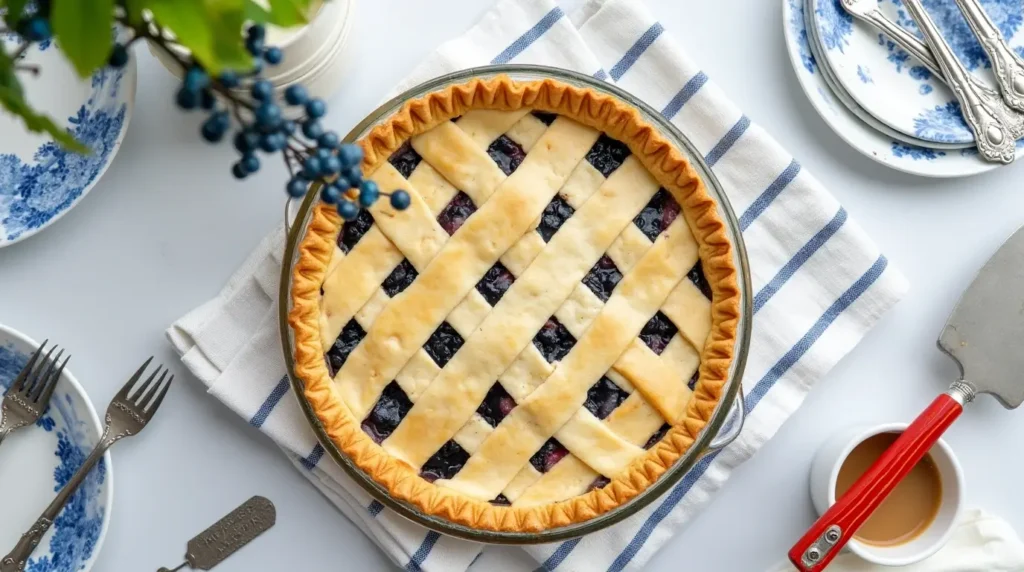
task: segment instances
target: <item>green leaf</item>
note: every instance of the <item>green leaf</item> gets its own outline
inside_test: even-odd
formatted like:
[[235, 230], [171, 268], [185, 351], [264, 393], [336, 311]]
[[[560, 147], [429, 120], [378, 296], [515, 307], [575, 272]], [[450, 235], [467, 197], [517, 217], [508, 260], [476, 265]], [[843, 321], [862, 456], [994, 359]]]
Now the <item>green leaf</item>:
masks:
[[260, 24], [271, 23], [272, 15], [264, 7], [252, 0], [245, 0], [244, 13], [245, 20], [255, 24]]
[[244, 0], [149, 0], [148, 6], [158, 24], [171, 30], [178, 42], [190, 52], [194, 58], [212, 74], [216, 75], [225, 69], [247, 70], [253, 67], [253, 58], [245, 49], [242, 34], [242, 26], [245, 20], [245, 9]]
[[0, 53], [0, 106], [17, 116], [21, 117], [26, 127], [29, 131], [38, 133], [43, 132], [48, 133], [56, 141], [66, 148], [77, 153], [88, 154], [91, 150], [77, 141], [70, 133], [56, 124], [48, 117], [34, 111], [24, 100], [22, 88], [15, 74], [9, 58], [6, 54]]
[[271, 17], [271, 23], [281, 27], [291, 27], [307, 23], [309, 19], [311, 0], [269, 0]]
[[6, 3], [7, 11], [5, 15], [5, 20], [8, 26], [12, 29], [16, 29], [18, 23], [21, 19], [24, 13], [24, 10], [29, 0], [7, 0]]
[[96, 70], [106, 64], [112, 49], [112, 35], [114, 0], [53, 0], [51, 20], [55, 35], [62, 49], [62, 52], [72, 64], [82, 78], [88, 77]]
[[140, 26], [143, 22], [143, 12], [147, 4], [146, 0], [124, 0], [124, 7], [129, 24], [133, 26]]

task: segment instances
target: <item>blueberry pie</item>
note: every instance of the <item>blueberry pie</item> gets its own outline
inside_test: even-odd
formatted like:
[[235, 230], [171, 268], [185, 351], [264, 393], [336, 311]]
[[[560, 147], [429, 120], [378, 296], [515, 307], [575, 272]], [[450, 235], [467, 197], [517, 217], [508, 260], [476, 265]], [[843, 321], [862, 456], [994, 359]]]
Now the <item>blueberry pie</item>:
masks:
[[409, 102], [362, 140], [365, 173], [385, 192], [404, 188], [411, 196], [410, 208], [398, 212], [383, 201], [346, 223], [328, 206], [317, 206], [302, 242], [293, 280], [291, 321], [296, 343], [296, 368], [308, 399], [331, 439], [353, 462], [397, 498], [435, 516], [476, 529], [523, 532], [545, 530], [584, 521], [630, 500], [658, 479], [693, 443], [720, 399], [733, 355], [739, 311], [739, 294], [731, 244], [711, 196], [684, 157], [633, 108], [613, 97], [551, 80], [520, 82], [501, 76], [457, 85]]

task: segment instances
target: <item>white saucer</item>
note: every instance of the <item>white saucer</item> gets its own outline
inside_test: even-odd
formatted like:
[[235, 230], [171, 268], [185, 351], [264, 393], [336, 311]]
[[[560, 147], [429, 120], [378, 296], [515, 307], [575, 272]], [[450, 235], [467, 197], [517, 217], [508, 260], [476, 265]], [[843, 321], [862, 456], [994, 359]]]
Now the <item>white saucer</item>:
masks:
[[[99, 418], [84, 391], [69, 370], [65, 369], [47, 412], [35, 426], [23, 428], [8, 436], [0, 447], [0, 491], [4, 491], [0, 532], [0, 551], [8, 551], [28, 529], [63, 486], [70, 479], [98, 441], [102, 430]], [[109, 452], [91, 473], [60, 514], [28, 562], [25, 572], [81, 572], [90, 570], [98, 555], [108, 527], [113, 496], [112, 466]], [[0, 325], [0, 393], [4, 392], [38, 344], [19, 332]]]
[[[975, 148], [956, 150], [940, 150], [910, 145], [887, 136], [863, 122], [836, 100], [820, 72], [817, 62], [811, 53], [804, 21], [803, 0], [782, 0], [784, 30], [787, 48], [798, 82], [815, 109], [828, 125], [845, 141], [862, 154], [882, 164], [907, 173], [931, 177], [960, 177], [982, 173], [997, 168], [998, 164], [986, 162], [979, 158]], [[1022, 147], [1018, 142], [1018, 159], [1023, 156]]]
[[[942, 144], [964, 147], [973, 146], [974, 137], [961, 116], [958, 102], [950, 90], [924, 67], [873, 27], [852, 18], [840, 5], [840, 0], [810, 0], [814, 8], [813, 21], [819, 37], [824, 59], [839, 85], [872, 116], [904, 135], [932, 144]], [[994, 85], [991, 74], [983, 69], [991, 65], [955, 3], [947, 0], [922, 0], [927, 9], [960, 59], [984, 82]], [[1019, 0], [983, 0], [983, 5], [1014, 46], [1024, 43], [1021, 22]], [[899, 0], [879, 0], [880, 12], [917, 35], [917, 27]]]
[[[52, 41], [32, 45], [21, 63], [38, 65], [42, 71], [35, 77], [28, 73], [19, 73], [26, 99], [37, 111], [49, 115], [57, 124], [67, 128], [81, 142], [94, 151], [87, 156], [63, 150], [48, 135], [28, 132], [20, 118], [0, 112], [0, 248], [32, 236], [60, 218], [84, 197], [110, 165], [126, 132], [134, 105], [137, 77], [135, 55], [123, 69], [102, 68], [87, 79], [80, 79]], [[0, 34], [0, 41], [9, 46], [14, 41], [13, 36]]]

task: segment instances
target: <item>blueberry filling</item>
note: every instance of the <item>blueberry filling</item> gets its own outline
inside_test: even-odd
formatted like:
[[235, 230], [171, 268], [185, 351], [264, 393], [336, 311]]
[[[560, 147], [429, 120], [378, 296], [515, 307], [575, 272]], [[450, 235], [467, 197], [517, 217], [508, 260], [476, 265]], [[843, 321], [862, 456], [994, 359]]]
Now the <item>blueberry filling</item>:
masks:
[[476, 286], [478, 291], [491, 306], [496, 305], [503, 295], [511, 286], [515, 279], [511, 272], [499, 262], [492, 266]]
[[556, 195], [554, 199], [549, 203], [542, 214], [540, 223], [537, 228], [537, 231], [541, 236], [545, 242], [549, 242], [553, 236], [566, 220], [570, 218], [574, 213], [574, 209], [560, 196]]
[[500, 493], [496, 498], [490, 501], [491, 505], [502, 506], [509, 506], [512, 504], [506, 496]]
[[560, 360], [567, 355], [576, 342], [576, 340], [568, 331], [556, 318], [551, 316], [533, 339], [534, 344], [548, 362], [554, 362]]
[[516, 405], [515, 401], [507, 392], [500, 383], [495, 383], [488, 392], [477, 411], [490, 425], [496, 427], [506, 415], [508, 415]]
[[337, 243], [339, 247], [343, 252], [348, 253], [371, 227], [374, 221], [368, 210], [362, 209], [354, 220], [345, 222], [338, 237]]
[[677, 333], [678, 329], [675, 325], [669, 318], [659, 311], [648, 322], [641, 331], [640, 337], [653, 352], [660, 355], [674, 335]]
[[551, 125], [555, 120], [558, 114], [540, 111], [532, 111], [532, 115], [538, 119], [542, 122], [547, 125]]
[[667, 424], [663, 424], [658, 430], [648, 441], [644, 446], [645, 449], [649, 449], [656, 445], [667, 433], [671, 426]]
[[489, 156], [496, 162], [499, 167], [506, 175], [510, 175], [516, 170], [526, 157], [526, 153], [520, 145], [505, 135], [503, 135], [491, 143], [487, 150]]
[[603, 476], [599, 476], [587, 487], [587, 493], [593, 490], [602, 488], [610, 483], [610, 479]]
[[462, 337], [448, 322], [443, 322], [433, 333], [424, 345], [424, 349], [437, 364], [438, 366], [443, 368], [465, 342]]
[[333, 377], [341, 368], [351, 353], [366, 335], [366, 333], [360, 325], [353, 318], [344, 327], [341, 333], [325, 356], [331, 376]]
[[612, 260], [607, 255], [603, 255], [589, 272], [581, 281], [590, 288], [598, 298], [606, 302], [609, 298], [612, 292], [623, 276]]
[[382, 287], [389, 297], [393, 297], [408, 287], [415, 279], [419, 275], [408, 259], [404, 259], [383, 282]]
[[548, 471], [559, 461], [568, 454], [568, 450], [563, 446], [555, 438], [550, 438], [541, 448], [541, 449], [530, 458], [530, 462], [539, 472], [544, 473]]
[[703, 270], [701, 262], [699, 260], [688, 274], [688, 278], [694, 283], [707, 299], [712, 300], [712, 292]]
[[408, 178], [419, 163], [421, 162], [422, 158], [412, 147], [410, 142], [406, 141], [403, 145], [390, 156], [388, 160], [399, 172], [403, 177]]
[[600, 419], [604, 419], [616, 408], [629, 397], [629, 394], [616, 385], [612, 380], [605, 376], [601, 376], [603, 377], [588, 390], [587, 396], [584, 407]]
[[361, 425], [364, 431], [378, 444], [387, 438], [397, 427], [413, 405], [406, 394], [396, 382], [392, 381], [385, 388], [370, 414], [363, 421]]
[[680, 212], [680, 206], [666, 189], [659, 189], [648, 203], [634, 219], [634, 223], [652, 242], [673, 222]]
[[585, 159], [607, 178], [615, 170], [616, 170], [629, 155], [630, 151], [626, 145], [602, 133], [587, 155]]
[[693, 375], [687, 384], [689, 388], [689, 389], [694, 390], [697, 382], [699, 378], [699, 370], [695, 371]]
[[453, 440], [448, 440], [421, 468], [420, 476], [429, 482], [433, 482], [438, 479], [449, 479], [455, 476], [463, 467], [469, 459], [469, 454]]
[[441, 226], [449, 235], [453, 235], [476, 210], [476, 207], [470, 197], [460, 190], [436, 218]]

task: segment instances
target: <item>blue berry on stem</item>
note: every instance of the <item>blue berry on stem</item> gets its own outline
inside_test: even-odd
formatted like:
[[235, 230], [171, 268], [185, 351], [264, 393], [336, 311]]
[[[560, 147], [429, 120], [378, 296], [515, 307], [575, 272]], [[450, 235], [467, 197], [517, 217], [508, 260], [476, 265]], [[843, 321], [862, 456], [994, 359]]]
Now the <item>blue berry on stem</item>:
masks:
[[248, 75], [252, 76], [256, 76], [263, 72], [263, 61], [258, 58], [254, 60], [253, 66], [248, 74]]
[[333, 149], [337, 147], [339, 143], [339, 137], [334, 131], [327, 131], [317, 139], [319, 147], [329, 149]]
[[286, 189], [290, 196], [296, 198], [304, 196], [309, 186], [309, 182], [300, 176], [295, 176], [289, 180]]
[[226, 121], [221, 121], [218, 114], [214, 114], [203, 123], [201, 129], [201, 134], [204, 139], [212, 143], [219, 142], [223, 137], [227, 129]]
[[335, 155], [330, 155], [321, 161], [322, 169], [324, 173], [330, 175], [337, 174], [341, 169], [341, 164], [339, 159]]
[[342, 200], [337, 204], [337, 209], [340, 215], [344, 220], [349, 221], [353, 220], [359, 215], [359, 208], [352, 202], [348, 200]]
[[232, 169], [232, 173], [235, 178], [239, 179], [243, 179], [249, 174], [242, 163], [238, 162], [233, 165]]
[[209, 77], [203, 69], [197, 66], [193, 66], [187, 70], [183, 81], [184, 87], [190, 91], [197, 92], [205, 88], [209, 85]]
[[315, 157], [308, 157], [305, 161], [302, 172], [304, 177], [310, 180], [316, 179], [321, 173], [321, 165], [319, 160]]
[[23, 28], [21, 32], [23, 36], [32, 41], [41, 42], [50, 38], [52, 34], [52, 30], [49, 21], [40, 16], [36, 16], [27, 20], [22, 24]]
[[326, 105], [322, 99], [314, 98], [305, 103], [305, 107], [307, 115], [312, 118], [319, 118], [325, 115], [326, 111]]
[[126, 47], [122, 44], [116, 43], [113, 48], [107, 63], [112, 67], [117, 68], [123, 68], [127, 63], [129, 59], [129, 55]]
[[215, 107], [216, 103], [216, 98], [211, 90], [208, 88], [202, 91], [200, 97], [200, 107], [205, 110], [211, 110]]
[[241, 153], [246, 153], [254, 150], [258, 147], [260, 140], [259, 136], [256, 132], [249, 129], [236, 133], [234, 140], [234, 148]]
[[411, 199], [407, 191], [402, 190], [397, 190], [391, 193], [390, 202], [391, 206], [397, 210], [404, 210], [408, 208], [411, 202]]
[[260, 162], [257, 156], [250, 153], [243, 156], [240, 162], [248, 173], [254, 173], [258, 171], [260, 167]]
[[251, 36], [245, 41], [245, 47], [250, 54], [257, 57], [261, 55], [264, 49], [264, 39], [261, 37], [255, 37]]
[[287, 135], [293, 135], [297, 129], [297, 125], [295, 121], [291, 120], [284, 120], [281, 125], [281, 132]]
[[194, 91], [189, 90], [183, 87], [178, 92], [176, 98], [176, 102], [179, 107], [185, 110], [190, 110], [195, 108], [198, 103], [199, 95]]
[[357, 144], [343, 144], [339, 150], [339, 156], [343, 165], [347, 168], [359, 165], [363, 158], [363, 151]]
[[236, 72], [228, 70], [221, 73], [218, 80], [224, 87], [229, 88], [234, 88], [238, 86], [240, 82], [239, 78]]
[[266, 62], [271, 65], [276, 65], [280, 63], [283, 59], [283, 53], [281, 49], [277, 47], [274, 46], [266, 48], [263, 54], [263, 57]]
[[313, 119], [307, 119], [303, 124], [302, 131], [305, 136], [310, 139], [316, 139], [323, 134], [323, 128], [317, 120]]
[[341, 171], [341, 175], [354, 187], [359, 187], [363, 182], [361, 170], [356, 166], [346, 168]]
[[270, 100], [273, 92], [273, 86], [268, 80], [262, 79], [253, 83], [251, 90], [251, 94], [253, 98], [259, 101], [266, 101]]
[[266, 133], [261, 136], [260, 145], [260, 149], [268, 153], [272, 153], [283, 149], [287, 142], [283, 135], [278, 132]]
[[321, 199], [328, 204], [336, 204], [341, 199], [342, 191], [340, 188], [333, 184], [325, 184], [321, 190]]
[[285, 92], [285, 100], [290, 105], [304, 105], [308, 99], [308, 95], [306, 89], [301, 85], [292, 85], [287, 88]]
[[247, 31], [247, 39], [257, 39], [264, 40], [266, 31], [265, 27], [259, 24], [253, 24]]
[[327, 158], [332, 156], [332, 154], [328, 149], [319, 148], [314, 151], [313, 155], [317, 157], [323, 163]]
[[279, 106], [273, 103], [265, 102], [258, 107], [255, 113], [256, 120], [259, 127], [269, 130], [275, 129], [280, 125], [281, 119], [281, 110]]
[[359, 202], [363, 208], [368, 208], [374, 204], [379, 198], [379, 189], [377, 184], [371, 180], [366, 180], [360, 185]]

